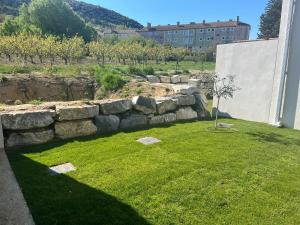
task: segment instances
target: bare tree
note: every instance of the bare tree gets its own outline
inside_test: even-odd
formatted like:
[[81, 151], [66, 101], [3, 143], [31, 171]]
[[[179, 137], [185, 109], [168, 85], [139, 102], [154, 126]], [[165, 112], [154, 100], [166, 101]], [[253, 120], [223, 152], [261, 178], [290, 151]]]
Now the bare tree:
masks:
[[214, 87], [210, 90], [210, 94], [216, 97], [217, 99], [217, 104], [215, 122], [215, 128], [219, 127], [218, 126], [219, 110], [219, 106], [221, 98], [227, 99], [229, 98], [233, 98], [233, 96], [234, 92], [240, 90], [240, 88], [234, 85], [234, 76], [229, 75], [229, 76], [222, 78], [221, 79], [218, 75], [214, 75], [211, 79], [214, 84]]

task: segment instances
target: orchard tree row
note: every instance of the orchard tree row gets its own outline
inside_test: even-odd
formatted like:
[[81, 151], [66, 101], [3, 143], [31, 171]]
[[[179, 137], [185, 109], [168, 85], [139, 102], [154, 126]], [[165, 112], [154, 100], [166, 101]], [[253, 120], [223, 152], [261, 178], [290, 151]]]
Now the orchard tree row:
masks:
[[92, 58], [98, 63], [103, 65], [107, 63], [136, 64], [146, 64], [150, 60], [158, 63], [172, 61], [176, 61], [178, 63], [187, 57], [192, 58], [201, 58], [203, 53], [200, 52], [190, 51], [184, 48], [173, 48], [169, 46], [160, 45], [152, 41], [146, 40], [142, 38], [136, 38], [122, 41], [100, 40], [90, 42], [86, 44], [83, 38], [77, 36], [70, 38], [63, 37], [63, 38], [52, 36], [45, 37], [33, 35], [25, 35], [21, 34], [16, 36], [0, 36], [0, 56], [10, 62], [21, 62], [25, 64], [30, 63], [34, 64], [38, 63], [43, 64], [58, 64], [62, 62], [66, 64], [73, 62], [77, 62], [82, 59]]

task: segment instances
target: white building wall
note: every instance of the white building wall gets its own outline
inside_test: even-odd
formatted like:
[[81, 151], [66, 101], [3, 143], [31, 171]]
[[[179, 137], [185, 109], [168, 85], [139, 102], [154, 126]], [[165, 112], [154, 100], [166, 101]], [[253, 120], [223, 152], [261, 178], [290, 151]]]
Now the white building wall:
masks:
[[[220, 77], [224, 77], [231, 75], [235, 76], [235, 85], [242, 89], [235, 93], [233, 99], [221, 100], [219, 111], [223, 112], [224, 117], [225, 115], [235, 118], [261, 122], [268, 122], [269, 118], [271, 100], [272, 96], [272, 89], [277, 51], [278, 39], [274, 40], [264, 41], [254, 41], [239, 43], [220, 45], [217, 48], [217, 55], [216, 72]], [[214, 99], [214, 107], [216, 107], [216, 102]]]
[[295, 1], [295, 5], [292, 23], [291, 24], [290, 40], [289, 47], [289, 53], [287, 75], [286, 88], [283, 111], [282, 120], [284, 126], [297, 129], [300, 129], [300, 46], [299, 42], [300, 38], [300, 0]]

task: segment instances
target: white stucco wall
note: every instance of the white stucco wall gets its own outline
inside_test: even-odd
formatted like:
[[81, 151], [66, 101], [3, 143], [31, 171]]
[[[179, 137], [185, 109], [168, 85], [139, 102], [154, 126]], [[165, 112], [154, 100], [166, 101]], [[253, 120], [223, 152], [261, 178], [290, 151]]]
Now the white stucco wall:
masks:
[[[217, 53], [216, 72], [220, 77], [224, 77], [228, 75], [235, 75], [235, 85], [242, 89], [235, 93], [233, 99], [223, 100], [222, 98], [220, 105], [220, 111], [234, 118], [243, 119], [252, 121], [265, 122], [269, 122], [270, 107], [272, 95], [277, 51], [278, 40], [254, 41], [222, 45], [217, 46]], [[216, 106], [216, 102], [214, 99], [214, 107]]]
[[295, 2], [295, 8], [293, 16], [293, 21], [291, 27], [290, 39], [289, 50], [289, 55], [287, 75], [286, 88], [283, 110], [282, 121], [284, 126], [297, 129], [300, 129], [300, 46], [299, 42], [300, 36], [300, 2], [299, 0]]

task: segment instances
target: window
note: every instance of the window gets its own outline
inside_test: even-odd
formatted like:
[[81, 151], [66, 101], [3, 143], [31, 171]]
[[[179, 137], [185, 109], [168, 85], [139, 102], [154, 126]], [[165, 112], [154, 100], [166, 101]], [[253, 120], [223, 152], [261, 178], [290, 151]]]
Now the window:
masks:
[[215, 29], [212, 29], [213, 32]]
[[208, 29], [208, 32], [212, 31], [210, 30], [212, 29]]
[[225, 37], [223, 35], [222, 40], [225, 40]]

